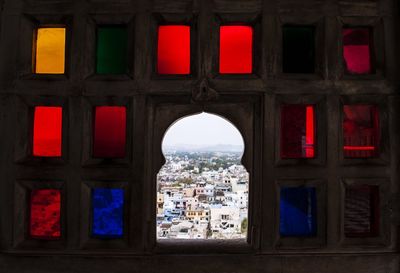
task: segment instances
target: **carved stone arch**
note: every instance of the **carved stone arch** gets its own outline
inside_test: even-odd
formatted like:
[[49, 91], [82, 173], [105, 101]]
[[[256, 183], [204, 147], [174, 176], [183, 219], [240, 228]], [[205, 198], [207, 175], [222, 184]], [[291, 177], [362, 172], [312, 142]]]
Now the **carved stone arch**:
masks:
[[[251, 95], [247, 96], [239, 96], [235, 97], [231, 96], [218, 100], [201, 104], [193, 104], [190, 97], [180, 97], [174, 99], [170, 97], [160, 98], [161, 97], [154, 98], [150, 104], [148, 124], [148, 131], [149, 154], [152, 158], [145, 162], [152, 165], [149, 168], [150, 172], [147, 177], [146, 186], [146, 196], [151, 196], [151, 205], [148, 205], [147, 219], [149, 224], [146, 229], [148, 233], [146, 237], [148, 238], [147, 245], [150, 249], [163, 249], [163, 245], [157, 242], [155, 228], [155, 209], [156, 178], [159, 171], [165, 163], [165, 159], [162, 150], [162, 142], [165, 134], [170, 126], [174, 124], [179, 119], [204, 112], [216, 115], [227, 120], [239, 131], [242, 136], [245, 148], [242, 157], [242, 164], [246, 169], [249, 174], [249, 230], [247, 238], [247, 244], [241, 245], [234, 242], [235, 246], [230, 250], [228, 250], [228, 246], [220, 242], [216, 246], [209, 242], [202, 244], [196, 243], [196, 248], [193, 248], [193, 242], [189, 242], [173, 246], [169, 245], [168, 250], [169, 253], [175, 249], [177, 253], [192, 252], [205, 252], [209, 253], [221, 248], [225, 251], [241, 251], [243, 248], [248, 249], [258, 248], [253, 244], [255, 236], [259, 236], [256, 228], [258, 219], [256, 219], [259, 212], [256, 205], [259, 201], [259, 189], [261, 182], [258, 178], [261, 171], [254, 162], [260, 155], [261, 150], [260, 143], [261, 132], [259, 131], [261, 119], [259, 111], [260, 101], [260, 97]], [[228, 243], [230, 248], [232, 243]]]

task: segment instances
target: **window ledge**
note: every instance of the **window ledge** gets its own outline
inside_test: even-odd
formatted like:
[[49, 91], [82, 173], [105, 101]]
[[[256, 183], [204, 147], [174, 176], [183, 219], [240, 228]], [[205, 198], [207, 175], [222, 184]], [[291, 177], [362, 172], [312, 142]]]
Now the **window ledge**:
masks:
[[154, 252], [157, 253], [172, 253], [183, 254], [181, 253], [190, 254], [213, 253], [222, 253], [226, 254], [239, 253], [249, 253], [254, 251], [251, 245], [244, 239], [222, 240], [182, 240], [176, 239], [178, 240], [158, 240], [155, 247]]

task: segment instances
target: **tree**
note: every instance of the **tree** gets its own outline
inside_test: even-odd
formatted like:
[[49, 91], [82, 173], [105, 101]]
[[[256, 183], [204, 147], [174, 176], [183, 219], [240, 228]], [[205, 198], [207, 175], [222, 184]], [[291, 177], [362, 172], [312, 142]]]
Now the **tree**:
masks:
[[247, 232], [248, 224], [248, 219], [246, 218], [244, 218], [241, 223], [241, 233], [245, 233]]
[[191, 178], [181, 178], [177, 180], [178, 183], [187, 184], [185, 185], [191, 184], [193, 183], [193, 179]]
[[212, 235], [211, 225], [210, 222], [208, 222], [206, 236], [206, 238], [210, 238]]

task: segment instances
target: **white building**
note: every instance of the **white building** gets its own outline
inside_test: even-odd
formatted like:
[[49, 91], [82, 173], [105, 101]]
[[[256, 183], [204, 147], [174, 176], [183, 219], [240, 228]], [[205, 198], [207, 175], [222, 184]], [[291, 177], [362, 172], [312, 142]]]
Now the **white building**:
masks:
[[220, 206], [210, 206], [211, 218], [210, 222], [213, 233], [213, 237], [220, 238], [241, 238], [241, 230], [240, 209], [236, 207]]

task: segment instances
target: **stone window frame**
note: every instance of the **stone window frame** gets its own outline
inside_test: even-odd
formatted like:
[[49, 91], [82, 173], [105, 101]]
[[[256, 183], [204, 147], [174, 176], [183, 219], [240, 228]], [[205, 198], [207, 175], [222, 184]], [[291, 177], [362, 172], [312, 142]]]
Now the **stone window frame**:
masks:
[[[69, 105], [68, 100], [62, 97], [54, 96], [18, 96], [16, 99], [16, 107], [19, 119], [16, 125], [16, 140], [14, 146], [14, 161], [19, 164], [30, 165], [46, 164], [47, 165], [62, 165], [67, 164], [68, 160], [69, 144], [69, 121], [68, 117], [69, 113]], [[34, 109], [37, 106], [55, 106], [62, 107], [62, 128], [61, 137], [62, 141], [61, 146], [61, 157], [49, 157], [33, 156], [33, 143]]]
[[[282, 93], [289, 93], [294, 96], [304, 93], [316, 94], [327, 93], [327, 110], [333, 118], [326, 117], [331, 121], [334, 120], [335, 127], [337, 123], [337, 114], [339, 106], [338, 97], [335, 92], [337, 91], [342, 94], [377, 93], [386, 94], [389, 101], [394, 88], [390, 79], [386, 82], [371, 81], [366, 88], [360, 89], [360, 81], [348, 81], [349, 85], [341, 89], [336, 86], [322, 87], [321, 82], [313, 81], [293, 81], [289, 83], [293, 86], [287, 86], [288, 81], [274, 78], [276, 73], [268, 73], [260, 82], [261, 84], [256, 85], [249, 82], [240, 82], [227, 81], [220, 83], [220, 87], [219, 91], [230, 94], [233, 98], [236, 91], [239, 95], [247, 96], [255, 94], [250, 90], [256, 90], [264, 100], [261, 100], [262, 106], [258, 114], [263, 121], [260, 134], [263, 139], [258, 141], [263, 145], [258, 146], [264, 155], [257, 157], [258, 163], [260, 167], [267, 169], [262, 171], [262, 178], [258, 190], [262, 191], [263, 198], [256, 205], [262, 207], [264, 213], [257, 215], [263, 220], [255, 220], [262, 222], [262, 226], [254, 225], [254, 232], [259, 235], [262, 231], [262, 236], [258, 237], [254, 237], [253, 244], [262, 246], [254, 249], [254, 253], [262, 255], [234, 255], [234, 257], [244, 257], [254, 261], [260, 258], [264, 260], [263, 265], [269, 263], [274, 267], [278, 264], [272, 261], [278, 257], [288, 260], [288, 266], [297, 264], [299, 262], [304, 265], [309, 264], [307, 256], [313, 256], [308, 253], [304, 253], [304, 249], [294, 251], [296, 255], [290, 255], [294, 260], [286, 258], [289, 257], [272, 246], [273, 240], [270, 227], [273, 223], [270, 218], [274, 216], [272, 211], [275, 196], [269, 188], [274, 186], [271, 182], [281, 175], [301, 177], [306, 176], [315, 169], [318, 176], [326, 170], [322, 167], [312, 169], [307, 167], [295, 168], [273, 168], [273, 153], [267, 150], [274, 146], [273, 137], [267, 135], [273, 126], [274, 114], [270, 112], [274, 104], [270, 102], [275, 99], [275, 94]], [[149, 113], [149, 116], [135, 115], [134, 121], [141, 124], [135, 129], [134, 136], [142, 143], [141, 147], [132, 147], [134, 154], [144, 155], [143, 160], [134, 160], [129, 168], [136, 174], [126, 179], [127, 175], [127, 171], [122, 168], [116, 168], [112, 169], [104, 168], [101, 170], [94, 168], [84, 168], [76, 167], [77, 164], [72, 164], [52, 169], [52, 173], [59, 178], [68, 175], [69, 182], [67, 186], [70, 194], [76, 192], [76, 184], [80, 183], [82, 177], [86, 180], [107, 179], [126, 181], [138, 188], [137, 203], [139, 208], [145, 210], [148, 208], [148, 200], [143, 200], [142, 187], [146, 187], [147, 180], [142, 177], [148, 176], [148, 170], [144, 168], [145, 163], [149, 161], [149, 154], [142, 152], [143, 146], [153, 145], [145, 138], [149, 136], [141, 132], [151, 124], [148, 120], [152, 119], [153, 112], [147, 110], [147, 105], [148, 101], [159, 95], [168, 97], [173, 96], [180, 92], [186, 94], [191, 92], [192, 81], [183, 82], [181, 78], [176, 81], [155, 81], [149, 78], [151, 65], [152, 64], [146, 61], [152, 58], [150, 51], [138, 41], [136, 41], [135, 48], [136, 57], [135, 66], [135, 74], [140, 76], [137, 82], [123, 82], [124, 85], [121, 91], [121, 85], [117, 82], [110, 82], [104, 81], [95, 88], [90, 91], [91, 94], [96, 96], [122, 94], [133, 97], [135, 106], [134, 111], [136, 114], [136, 100], [141, 108], [141, 112]], [[69, 113], [71, 118], [71, 129], [78, 131], [81, 129], [80, 119], [81, 92], [87, 94], [89, 82], [79, 83], [80, 79], [71, 79], [71, 84], [74, 80], [73, 93], [66, 89], [73, 87], [68, 86], [69, 82], [60, 81], [55, 84], [59, 84], [54, 88], [54, 83], [45, 81], [37, 82], [32, 81], [28, 82], [22, 82], [23, 86], [11, 85], [16, 79], [19, 85], [18, 78], [14, 79], [13, 71], [4, 74], [9, 82], [5, 94], [1, 96], [4, 100], [0, 107], [6, 114], [0, 116], [0, 121], [6, 125], [10, 125], [19, 118], [13, 111], [13, 93], [43, 94], [56, 94], [60, 96], [68, 96], [72, 112]], [[68, 194], [69, 218], [68, 227], [69, 231], [68, 245], [63, 253], [59, 252], [62, 255], [70, 253], [81, 257], [88, 256], [93, 256], [98, 257], [102, 255], [113, 255], [142, 256], [150, 253], [150, 259], [170, 263], [172, 269], [178, 268], [182, 261], [180, 257], [172, 258], [173, 255], [163, 258], [162, 252], [156, 252], [151, 243], [144, 243], [140, 240], [148, 240], [145, 229], [152, 228], [143, 218], [143, 214], [140, 210], [137, 218], [139, 222], [137, 235], [138, 243], [133, 246], [127, 251], [119, 251], [115, 249], [105, 252], [97, 251], [80, 251], [76, 248], [79, 243], [78, 232], [76, 231], [79, 227], [79, 217], [70, 217], [80, 212], [79, 202], [72, 202], [77, 200], [75, 195]], [[13, 246], [9, 244], [7, 236], [11, 238], [13, 230], [13, 225], [7, 224], [7, 220], [11, 215], [13, 211], [9, 212], [11, 205], [16, 203], [18, 199], [8, 197], [13, 190], [15, 177], [19, 178], [30, 177], [37, 177], [41, 178], [51, 176], [46, 167], [42, 168], [33, 168], [19, 165], [14, 167], [11, 162], [7, 162], [4, 167], [4, 171], [11, 166], [10, 171], [5, 172], [5, 182], [3, 188], [3, 196], [0, 200], [3, 204], [2, 209], [2, 224], [0, 227], [3, 236], [0, 243], [4, 246], [4, 252], [8, 252], [16, 254], [25, 254], [42, 256], [55, 255], [59, 254], [49, 248], [46, 252], [35, 249], [25, 252], [13, 249]], [[263, 48], [262, 62], [266, 60], [274, 60], [276, 48], [270, 49], [276, 45], [276, 19], [280, 15], [273, 9], [267, 10], [267, 8], [272, 8], [277, 4], [266, 2], [262, 15], [263, 39], [265, 49]], [[354, 254], [360, 255], [360, 262], [369, 260], [368, 255], [371, 250], [364, 248], [341, 248], [338, 244], [336, 238], [337, 229], [328, 227], [327, 233], [328, 239], [328, 244], [326, 248], [320, 249], [318, 255], [329, 254], [325, 256], [333, 255], [332, 259], [341, 259], [340, 255], [350, 251]], [[332, 175], [326, 167], [329, 181], [329, 213], [328, 217], [336, 224], [336, 208], [339, 208], [339, 201], [336, 199], [338, 191], [339, 183], [332, 183]], [[168, 3], [165, 1], [154, 3], [155, 8], [163, 12], [167, 11], [187, 13], [193, 11], [198, 12], [198, 3], [193, 6], [186, 5], [186, 2], [179, 2], [179, 8], [168, 10]], [[146, 37], [145, 35], [150, 28], [148, 25], [148, 20], [152, 20], [151, 10], [148, 10], [141, 6], [141, 12], [137, 14], [141, 21], [143, 20], [143, 26], [135, 26], [136, 34], [140, 34], [141, 37]], [[371, 168], [371, 166], [362, 166], [358, 169], [352, 167], [347, 169], [339, 166], [329, 167], [339, 174], [346, 173], [344, 174], [353, 175], [364, 171], [368, 174], [373, 173], [376, 169]], [[218, 9], [224, 12], [228, 11], [238, 12], [244, 12], [244, 10], [251, 10], [253, 6], [249, 5], [244, 6], [237, 2], [217, 4], [223, 7]], [[111, 6], [115, 12], [119, 12], [124, 5], [109, 3], [105, 4], [104, 0], [99, 0], [100, 4], [91, 6], [96, 13], [108, 12]], [[13, 27], [19, 19], [20, 15], [17, 10], [8, 11], [5, 15], [10, 16], [10, 12], [15, 12], [15, 19], [8, 21], [4, 21], [5, 25], [3, 30], [5, 35], [9, 35], [14, 29]], [[391, 124], [390, 128], [391, 132], [391, 136], [397, 136], [397, 125], [393, 122], [397, 120], [397, 108], [393, 105], [389, 105], [388, 114], [390, 113]], [[388, 247], [383, 247], [372, 252], [372, 256], [386, 256], [381, 254], [387, 252], [388, 257], [393, 254], [395, 250], [395, 241]], [[219, 251], [214, 250], [209, 252], [203, 251], [196, 252], [205, 254], [194, 261], [201, 261], [204, 257], [212, 262], [220, 259], [219, 255], [212, 255]], [[62, 9], [62, 5], [47, 3], [40, 7], [28, 6], [24, 6], [25, 11], [31, 14], [30, 8], [41, 12], [52, 5], [52, 7]], [[71, 157], [74, 157], [73, 162], [78, 162], [75, 155], [79, 153], [81, 134], [72, 134], [68, 136], [72, 140], [78, 140], [78, 149], [71, 149]], [[380, 172], [389, 173], [392, 178], [397, 176], [396, 168], [387, 165], [383, 167], [378, 167]], [[330, 61], [336, 58], [336, 50], [328, 51], [333, 43], [327, 43], [326, 49]], [[336, 146], [337, 139], [336, 130], [329, 127], [328, 135], [334, 135], [334, 142], [328, 141], [332, 147]], [[76, 25], [78, 34], [82, 33], [83, 24], [80, 17], [73, 21]], [[332, 15], [324, 10], [324, 17], [327, 23], [332, 23], [332, 20], [336, 21], [336, 17]], [[275, 62], [267, 62], [262, 65], [274, 72], [276, 68]], [[81, 58], [81, 49], [77, 47], [79, 41], [74, 41], [74, 54]], [[239, 264], [224, 263], [224, 266], [236, 269], [244, 269], [246, 265], [237, 267]], [[392, 155], [394, 156], [393, 163], [396, 161], [397, 155], [395, 147], [397, 147], [396, 142], [392, 140], [391, 147], [393, 148]], [[198, 66], [209, 60], [209, 56], [206, 55], [197, 60]], [[12, 132], [0, 132], [9, 142], [13, 136]], [[325, 34], [331, 41], [333, 36], [338, 34], [340, 30], [336, 30]], [[337, 152], [336, 148], [328, 148], [328, 156], [334, 156]], [[3, 147], [7, 147], [3, 159], [8, 158], [10, 148], [3, 144]], [[389, 29], [391, 29], [390, 20], [390, 14], [385, 15], [385, 23], [389, 22]], [[154, 43], [150, 37], [142, 42], [145, 45]], [[10, 65], [14, 58], [8, 57], [5, 61], [5, 65]], [[220, 248], [220, 251], [227, 254], [237, 252]], [[335, 157], [328, 165], [336, 164], [337, 161]], [[334, 74], [329, 74], [333, 81], [337, 81]], [[203, 22], [199, 22], [200, 27], [209, 26]], [[144, 263], [144, 270], [148, 269], [148, 263]], [[396, 234], [396, 230], [391, 228], [391, 234]], [[384, 39], [391, 39], [390, 32]], [[137, 56], [143, 50], [145, 56]], [[175, 102], [179, 103], [180, 98], [175, 97]], [[180, 254], [187, 254], [183, 251], [175, 251]], [[337, 72], [329, 68], [326, 72]], [[14, 45], [10, 41], [4, 45]], [[396, 70], [392, 67], [388, 67], [392, 72]], [[289, 17], [291, 17], [292, 11], [288, 11]], [[132, 248], [137, 245], [137, 252]], [[164, 251], [165, 255], [173, 252]], [[12, 263], [19, 263], [12, 257], [10, 258], [15, 261]], [[354, 11], [354, 7], [350, 5], [351, 11]], [[197, 33], [203, 37], [205, 33]], [[77, 71], [81, 71], [81, 67], [77, 67]], [[37, 88], [32, 88], [27, 84], [32, 85]], [[363, 261], [361, 256], [367, 256]], [[286, 266], [282, 264], [279, 270]], [[131, 10], [135, 10], [132, 3]], [[79, 12], [86, 12], [82, 8]], [[397, 97], [392, 99], [397, 102]], [[126, 0], [118, 0], [119, 3]], [[305, 266], [309, 269], [313, 266]], [[218, 81], [213, 81], [212, 84], [216, 83]], [[359, 11], [361, 15], [364, 11]], [[374, 261], [370, 263], [374, 266]], [[382, 86], [387, 88], [380, 89]], [[35, 1], [29, 1], [31, 4]], [[334, 44], [335, 49], [338, 46]], [[392, 191], [391, 194], [397, 194]], [[257, 6], [255, 9], [260, 10]], [[69, 13], [72, 9], [67, 10]], [[91, 4], [95, 3], [91, 0]], [[261, 166], [261, 162], [265, 165]]]
[[[388, 209], [392, 202], [389, 196], [389, 192], [391, 192], [390, 181], [388, 178], [377, 177], [375, 178], [355, 178], [345, 177], [340, 180], [340, 205], [341, 203], [340, 212], [341, 211], [339, 225], [340, 223], [340, 245], [344, 248], [354, 247], [359, 248], [367, 247], [372, 248], [380, 248], [388, 246], [391, 238], [391, 234], [390, 230], [391, 226], [390, 219], [390, 214]], [[345, 198], [345, 191], [348, 186], [360, 186], [362, 185], [370, 185], [379, 187], [379, 210], [380, 214], [379, 219], [379, 235], [375, 237], [365, 237], [357, 238], [359, 237], [350, 238], [345, 236], [344, 229]]]
[[[86, 25], [86, 36], [85, 42], [86, 46], [85, 57], [85, 77], [87, 80], [98, 81], [128, 81], [134, 79], [134, 72], [135, 58], [134, 54], [135, 46], [135, 16], [130, 14], [119, 14], [116, 16], [113, 14], [91, 14], [87, 16]], [[103, 26], [122, 26], [126, 26], [127, 36], [127, 53], [126, 57], [127, 61], [127, 72], [123, 74], [96, 74], [96, 58], [97, 28]]]
[[[149, 172], [145, 182], [145, 195], [151, 198], [150, 202], [146, 201], [146, 220], [148, 227], [145, 234], [148, 250], [155, 253], [189, 253], [193, 254], [216, 253], [250, 253], [259, 248], [260, 224], [260, 209], [258, 204], [261, 202], [260, 189], [262, 185], [260, 176], [261, 168], [260, 164], [255, 162], [261, 155], [259, 150], [251, 148], [261, 144], [255, 132], [260, 129], [260, 117], [255, 114], [259, 111], [260, 99], [257, 95], [247, 96], [227, 96], [222, 99], [221, 97], [215, 101], [204, 104], [192, 104], [190, 97], [184, 96], [177, 100], [177, 97], [170, 96], [153, 98], [151, 104], [152, 113], [149, 125], [149, 136], [152, 136], [149, 147], [150, 151], [148, 153], [153, 158], [147, 163]], [[243, 137], [245, 148], [241, 161], [249, 174], [249, 181], [248, 234], [247, 239], [229, 240], [157, 240], [156, 235], [156, 175], [165, 163], [165, 159], [161, 151], [162, 139], [169, 126], [181, 118], [186, 117], [203, 112], [217, 115], [232, 123], [239, 131]], [[174, 109], [170, 116], [165, 115], [166, 111], [171, 111], [171, 106]], [[247, 122], [249, 118], [254, 118], [253, 122]], [[156, 123], [157, 127], [150, 125]]]
[[[188, 80], [197, 78], [199, 71], [198, 62], [199, 64], [198, 51], [198, 25], [197, 14], [191, 13], [164, 13], [159, 12], [155, 13], [152, 13], [152, 16], [150, 26], [150, 31], [149, 40], [153, 42], [150, 45], [150, 50], [151, 54], [150, 63], [147, 65], [151, 67], [151, 80], [164, 80], [168, 79], [173, 80]], [[190, 27], [190, 73], [186, 75], [172, 74], [157, 74], [158, 48], [158, 27], [163, 25], [184, 25]]]
[[[276, 202], [274, 210], [275, 210], [275, 246], [280, 249], [285, 250], [285, 249], [289, 250], [310, 249], [315, 249], [324, 248], [326, 245], [327, 219], [326, 215], [327, 213], [326, 204], [327, 200], [326, 187], [326, 182], [320, 179], [278, 179], [275, 184], [276, 192]], [[317, 207], [317, 235], [314, 237], [280, 237], [280, 189], [283, 187], [302, 187], [300, 186], [309, 187], [314, 187], [316, 191]]]
[[[71, 72], [71, 56], [72, 24], [72, 15], [53, 15], [31, 14], [25, 14], [21, 17], [20, 38], [21, 36], [19, 47], [19, 58], [20, 62], [18, 66], [19, 79], [24, 80], [28, 80], [57, 81], [65, 81], [69, 80]], [[35, 45], [37, 29], [41, 27], [65, 27], [66, 31], [65, 44], [65, 55], [64, 74], [38, 74], [34, 73], [34, 58], [36, 50], [36, 43]], [[31, 41], [33, 42], [26, 42]]]
[[[323, 80], [325, 77], [326, 61], [324, 57], [325, 55], [325, 22], [326, 18], [309, 15], [299, 16], [289, 16], [281, 15], [278, 19], [276, 32], [277, 46], [275, 54], [277, 54], [276, 61], [276, 75], [281, 80]], [[315, 41], [315, 60], [314, 73], [284, 73], [283, 70], [283, 28], [286, 26], [305, 26], [314, 27]]]
[[[66, 228], [67, 208], [66, 199], [65, 181], [54, 179], [36, 179], [34, 180], [17, 180], [15, 184], [15, 200], [19, 200], [21, 202], [15, 202], [14, 213], [14, 223], [13, 244], [14, 248], [22, 250], [30, 250], [34, 251], [40, 249], [53, 249], [60, 250], [65, 248], [67, 241]], [[60, 222], [61, 234], [60, 238], [51, 240], [47, 239], [41, 239], [31, 238], [29, 235], [30, 209], [30, 192], [36, 189], [55, 189], [60, 190], [61, 198]]]
[[[338, 150], [339, 164], [344, 166], [357, 165], [390, 165], [390, 144], [389, 127], [389, 123], [388, 102], [387, 97], [383, 95], [352, 95], [350, 96], [341, 96], [339, 104], [339, 116], [338, 137], [339, 135], [338, 144]], [[379, 120], [379, 133], [380, 137], [379, 142], [379, 154], [377, 157], [357, 158], [345, 158], [343, 148], [343, 105], [351, 105], [356, 104], [374, 105], [378, 108]]]
[[[219, 79], [230, 80], [253, 79], [259, 79], [262, 77], [263, 63], [261, 59], [255, 56], [262, 56], [262, 47], [263, 49], [262, 41], [261, 18], [260, 13], [250, 13], [246, 14], [238, 13], [231, 14], [227, 13], [218, 13], [214, 15], [211, 34], [214, 39], [211, 40], [212, 70], [212, 78]], [[252, 73], [248, 74], [234, 74], [230, 73], [224, 74], [220, 74], [219, 71], [220, 33], [220, 26], [238, 26], [249, 26], [253, 28], [252, 47]]]
[[[133, 159], [132, 157], [133, 133], [134, 124], [133, 115], [134, 108], [133, 105], [132, 98], [128, 97], [85, 97], [82, 101], [83, 117], [82, 125], [83, 127], [82, 150], [82, 164], [84, 167], [99, 166], [115, 166], [120, 165], [125, 167], [131, 164]], [[125, 153], [125, 157], [121, 158], [97, 158], [93, 156], [94, 121], [94, 112], [96, 106], [122, 106], [126, 107], [126, 134]]]
[[[326, 138], [327, 131], [326, 120], [326, 101], [324, 95], [299, 95], [295, 97], [291, 95], [278, 95], [275, 100], [275, 166], [296, 165], [296, 166], [307, 165], [323, 166], [326, 162]], [[314, 105], [314, 114], [316, 143], [315, 144], [316, 156], [313, 158], [281, 158], [281, 106], [287, 104]]]
[[[384, 26], [381, 18], [373, 16], [369, 17], [358, 17], [342, 16], [337, 18], [339, 27], [337, 64], [339, 68], [339, 78], [343, 80], [381, 80], [385, 78], [385, 73], [384, 69], [385, 65], [385, 55], [384, 32]], [[371, 62], [372, 68], [374, 72], [370, 74], [363, 74], [357, 75], [347, 74], [344, 63], [343, 50], [343, 39], [342, 30], [347, 27], [352, 27], [357, 28], [361, 27], [368, 28], [372, 37], [370, 37], [371, 45], [370, 43]]]
[[[132, 246], [132, 226], [134, 223], [133, 217], [129, 217], [131, 211], [132, 203], [130, 198], [131, 188], [129, 183], [113, 179], [107, 180], [102, 180], [100, 179], [95, 181], [91, 180], [82, 182], [81, 187], [81, 209], [82, 213], [80, 215], [81, 218], [80, 223], [80, 248], [83, 249], [97, 250], [104, 249], [126, 249]], [[91, 235], [92, 229], [92, 219], [93, 215], [92, 198], [92, 190], [96, 188], [119, 189], [124, 190], [123, 227], [123, 234], [121, 238], [104, 238], [94, 237]]]

